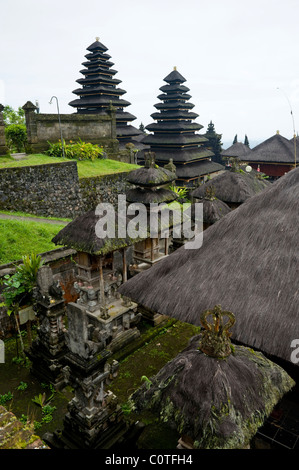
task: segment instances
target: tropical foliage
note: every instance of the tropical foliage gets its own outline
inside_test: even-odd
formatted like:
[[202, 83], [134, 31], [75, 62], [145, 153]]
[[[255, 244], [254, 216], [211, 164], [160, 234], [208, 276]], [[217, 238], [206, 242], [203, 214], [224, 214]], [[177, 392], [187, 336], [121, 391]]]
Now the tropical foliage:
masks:
[[63, 140], [63, 146], [61, 141], [54, 143], [49, 143], [49, 150], [47, 150], [46, 154], [52, 157], [62, 157], [64, 152], [64, 156], [69, 159], [84, 160], [94, 160], [102, 157], [103, 153], [103, 148], [97, 145], [92, 144], [84, 142], [80, 139], [75, 142], [71, 141], [67, 144]]

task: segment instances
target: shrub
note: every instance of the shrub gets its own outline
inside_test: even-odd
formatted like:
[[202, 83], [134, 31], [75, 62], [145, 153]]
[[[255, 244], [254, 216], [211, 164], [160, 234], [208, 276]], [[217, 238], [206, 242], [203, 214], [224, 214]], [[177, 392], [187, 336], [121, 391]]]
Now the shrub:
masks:
[[12, 152], [13, 151], [21, 152], [24, 150], [24, 146], [27, 140], [27, 135], [26, 126], [22, 124], [11, 124], [5, 127], [5, 135], [7, 142], [8, 146]]
[[[70, 141], [68, 145], [63, 140], [64, 148], [64, 153], [66, 158], [80, 160], [94, 160], [103, 156], [103, 148], [97, 145], [92, 144], [84, 142], [79, 139], [78, 141], [74, 142]], [[62, 144], [60, 140], [59, 142], [55, 143], [49, 143], [50, 149], [45, 153], [52, 157], [63, 157]]]
[[0, 304], [1, 306], [6, 305], [8, 308], [8, 314], [10, 315], [13, 309], [19, 306], [24, 299], [28, 299], [31, 295], [36, 282], [37, 273], [39, 268], [43, 265], [43, 261], [40, 255], [34, 254], [22, 256], [23, 263], [16, 267], [15, 275], [5, 275], [1, 283], [5, 285], [2, 294], [5, 302]]

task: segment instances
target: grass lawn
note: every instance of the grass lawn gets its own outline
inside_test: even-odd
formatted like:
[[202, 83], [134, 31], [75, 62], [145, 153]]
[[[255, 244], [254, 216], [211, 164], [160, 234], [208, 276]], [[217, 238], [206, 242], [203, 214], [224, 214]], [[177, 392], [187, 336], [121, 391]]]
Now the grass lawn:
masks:
[[[139, 166], [108, 159], [98, 159], [94, 161], [77, 161], [77, 165], [79, 178], [83, 178], [99, 176], [114, 173], [129, 171], [139, 167]], [[0, 168], [20, 167], [52, 163], [56, 163], [68, 161], [72, 161], [74, 160], [52, 157], [42, 154], [31, 154], [20, 160], [15, 160], [9, 156], [0, 156]]]
[[0, 264], [4, 264], [21, 259], [23, 255], [34, 253], [37, 254], [59, 248], [50, 241], [65, 225], [55, 225], [39, 222], [2, 219], [4, 220], [0, 220]]

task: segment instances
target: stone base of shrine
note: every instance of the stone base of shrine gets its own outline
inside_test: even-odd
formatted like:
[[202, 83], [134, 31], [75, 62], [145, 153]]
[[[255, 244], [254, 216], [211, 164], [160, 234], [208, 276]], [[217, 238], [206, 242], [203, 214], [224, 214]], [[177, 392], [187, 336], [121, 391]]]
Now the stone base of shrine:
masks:
[[143, 423], [139, 422], [129, 425], [122, 420], [109, 425], [105, 430], [92, 435], [92, 433], [81, 434], [71, 427], [69, 429], [68, 424], [72, 424], [72, 420], [68, 423], [69, 418], [66, 414], [65, 421], [65, 427], [63, 431], [58, 430], [51, 433], [46, 433], [42, 438], [45, 443], [52, 449], [56, 450], [61, 449], [69, 450], [78, 449], [90, 450], [109, 449], [117, 448], [119, 450], [123, 448], [134, 448], [138, 439], [145, 427]]
[[26, 355], [30, 360], [32, 364], [30, 370], [31, 374], [37, 378], [41, 383], [49, 383], [57, 390], [62, 390], [66, 386], [66, 382], [63, 374], [64, 358], [67, 351], [64, 349], [54, 358], [49, 354], [47, 354], [47, 351], [43, 351], [43, 348], [33, 343], [32, 347], [26, 351]]
[[164, 315], [153, 312], [153, 311], [142, 306], [138, 306], [138, 309], [140, 313], [141, 313], [143, 318], [153, 326], [157, 326], [158, 325], [162, 322], [170, 318]]

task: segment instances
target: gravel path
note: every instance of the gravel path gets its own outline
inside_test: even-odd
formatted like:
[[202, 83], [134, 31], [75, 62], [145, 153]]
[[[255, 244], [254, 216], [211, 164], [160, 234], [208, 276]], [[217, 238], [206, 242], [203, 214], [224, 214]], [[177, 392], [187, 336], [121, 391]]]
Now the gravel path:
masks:
[[30, 221], [46, 223], [56, 225], [66, 225], [70, 222], [67, 222], [59, 220], [43, 218], [36, 217], [32, 217], [18, 216], [10, 214], [1, 214], [0, 212], [0, 219], [20, 220], [21, 221]]

